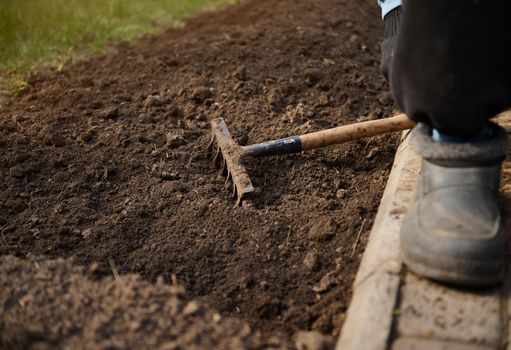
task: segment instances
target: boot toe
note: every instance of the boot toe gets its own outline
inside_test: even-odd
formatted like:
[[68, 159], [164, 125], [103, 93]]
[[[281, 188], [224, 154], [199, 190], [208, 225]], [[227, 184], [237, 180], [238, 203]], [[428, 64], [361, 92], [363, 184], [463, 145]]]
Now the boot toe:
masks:
[[500, 213], [492, 193], [480, 187], [468, 188], [461, 188], [452, 187], [433, 191], [412, 205], [403, 222], [401, 232], [401, 245], [404, 261], [411, 270], [420, 275], [443, 282], [469, 286], [485, 286], [499, 283], [503, 279], [506, 241], [504, 230], [502, 226]]

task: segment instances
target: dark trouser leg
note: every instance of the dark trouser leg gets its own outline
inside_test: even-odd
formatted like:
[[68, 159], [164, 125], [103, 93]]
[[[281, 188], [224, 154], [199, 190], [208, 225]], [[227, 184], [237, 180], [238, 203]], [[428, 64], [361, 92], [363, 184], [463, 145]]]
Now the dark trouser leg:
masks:
[[404, 3], [402, 23], [390, 75], [391, 90], [398, 105], [412, 119], [431, 125], [443, 133], [464, 136], [469, 136], [477, 133], [491, 117], [511, 106], [511, 26], [508, 21], [511, 10], [511, 2], [491, 0], [481, 1], [451, 0], [409, 0]]

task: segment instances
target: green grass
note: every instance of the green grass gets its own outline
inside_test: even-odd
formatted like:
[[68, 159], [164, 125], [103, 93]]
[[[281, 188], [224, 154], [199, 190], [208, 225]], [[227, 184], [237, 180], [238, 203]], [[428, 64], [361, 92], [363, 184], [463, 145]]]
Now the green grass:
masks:
[[179, 25], [184, 17], [192, 12], [224, 3], [233, 3], [237, 0], [0, 0], [0, 77], [3, 76], [11, 93], [16, 93], [25, 88], [28, 74], [44, 63], [60, 68], [68, 59], [76, 57], [77, 51], [96, 52], [102, 50], [107, 42], [121, 40], [133, 40], [146, 33], [152, 33], [162, 28], [162, 26]]

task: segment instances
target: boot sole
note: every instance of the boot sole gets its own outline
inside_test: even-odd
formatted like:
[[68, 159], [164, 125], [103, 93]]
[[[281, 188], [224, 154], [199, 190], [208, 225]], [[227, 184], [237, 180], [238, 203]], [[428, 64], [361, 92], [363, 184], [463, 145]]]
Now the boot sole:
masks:
[[455, 285], [457, 286], [477, 288], [478, 287], [493, 287], [502, 283], [505, 277], [506, 269], [504, 268], [505, 264], [502, 263], [503, 268], [498, 269], [494, 269], [495, 273], [477, 274], [466, 274], [449, 270], [441, 269], [430, 266], [410, 258], [403, 254], [404, 261], [409, 270], [418, 275], [438, 282]]

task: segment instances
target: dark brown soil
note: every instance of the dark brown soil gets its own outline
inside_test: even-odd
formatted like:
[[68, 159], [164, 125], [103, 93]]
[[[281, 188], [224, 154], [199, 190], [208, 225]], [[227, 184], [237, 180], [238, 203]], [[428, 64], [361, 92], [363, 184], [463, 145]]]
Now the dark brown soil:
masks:
[[[186, 27], [147, 38], [138, 43], [117, 45], [110, 52], [32, 79], [29, 91], [0, 110], [0, 254], [21, 257], [73, 258], [75, 265], [93, 266], [95, 278], [110, 275], [114, 265], [120, 274], [139, 273], [144, 281], [153, 282], [160, 276], [167, 282], [175, 280], [186, 288], [186, 298], [199, 300], [226, 317], [241, 319], [268, 339], [273, 337], [285, 345], [298, 330], [314, 330], [335, 337], [339, 332], [351, 294], [351, 286], [393, 158], [397, 137], [384, 136], [298, 155], [246, 160], [246, 167], [259, 193], [237, 208], [204, 150], [210, 138], [208, 119], [223, 116], [237, 142], [244, 144], [392, 115], [392, 102], [378, 69], [381, 28], [376, 1], [320, 0], [252, 0], [217, 12], [201, 15], [191, 20]], [[65, 333], [60, 340], [45, 330], [37, 340], [67, 344]], [[45, 320], [29, 317], [23, 325], [29, 330]], [[352, 252], [359, 231], [363, 237], [356, 251]], [[19, 336], [25, 338], [27, 330], [19, 330]], [[79, 326], [72, 335], [84, 333]]]
[[117, 279], [105, 278], [100, 281], [91, 280], [83, 270], [63, 260], [37, 260], [24, 261], [11, 256], [0, 258], [2, 266], [0, 273], [0, 303], [3, 307], [0, 323], [0, 349], [125, 349], [158, 348], [170, 350], [175, 349], [205, 349], [286, 348], [282, 341], [265, 339], [257, 332], [252, 332], [249, 326], [232, 318], [228, 319], [195, 301], [187, 301], [183, 287], [166, 284], [161, 280], [153, 284], [141, 281], [134, 274]]

